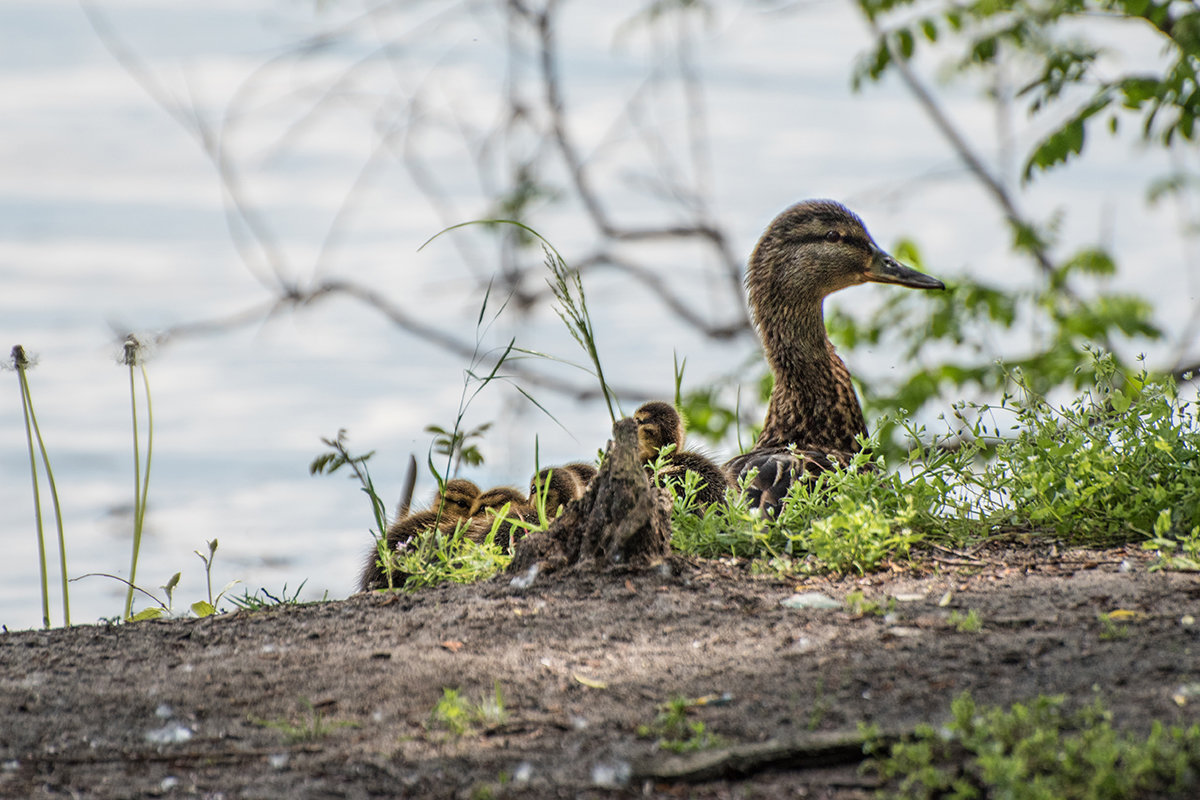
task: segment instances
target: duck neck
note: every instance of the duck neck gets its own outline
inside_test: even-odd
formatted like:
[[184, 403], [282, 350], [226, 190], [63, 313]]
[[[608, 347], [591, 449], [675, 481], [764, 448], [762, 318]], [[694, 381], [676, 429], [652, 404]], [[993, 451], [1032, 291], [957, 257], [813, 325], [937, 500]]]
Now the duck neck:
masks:
[[867, 434], [862, 412], [848, 371], [827, 336], [823, 318], [823, 297], [781, 306], [771, 305], [758, 319], [765, 352], [775, 379], [763, 430], [755, 448], [785, 446], [791, 443], [802, 449], [828, 449], [855, 452], [860, 449], [854, 437]]

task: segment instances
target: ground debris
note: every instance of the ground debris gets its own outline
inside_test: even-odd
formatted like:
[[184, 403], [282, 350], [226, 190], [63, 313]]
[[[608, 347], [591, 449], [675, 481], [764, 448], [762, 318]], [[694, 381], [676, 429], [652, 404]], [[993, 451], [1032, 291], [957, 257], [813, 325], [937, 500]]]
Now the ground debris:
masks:
[[[697, 782], [746, 777], [770, 769], [788, 769], [795, 770], [834, 767], [860, 763], [869, 756], [863, 750], [868, 741], [859, 731], [830, 731], [810, 733], [798, 738], [787, 740], [771, 740], [711, 749], [680, 755], [660, 755], [637, 762], [634, 766], [634, 778], [663, 781]], [[870, 740], [875, 744], [886, 746], [900, 740], [898, 735], [879, 735]]]

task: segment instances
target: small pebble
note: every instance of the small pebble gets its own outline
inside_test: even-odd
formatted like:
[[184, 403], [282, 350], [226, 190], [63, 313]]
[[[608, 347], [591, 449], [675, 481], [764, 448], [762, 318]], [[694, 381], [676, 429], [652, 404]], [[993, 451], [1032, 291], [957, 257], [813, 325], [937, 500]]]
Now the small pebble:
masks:
[[193, 730], [173, 721], [161, 728], [149, 731], [145, 735], [146, 741], [152, 744], [175, 744], [187, 742], [193, 737]]
[[528, 568], [524, 573], [511, 579], [510, 585], [514, 588], [523, 590], [529, 588], [533, 583], [539, 573], [540, 569], [539, 565], [535, 563]]
[[903, 626], [894, 626], [887, 629], [886, 633], [896, 637], [907, 638], [916, 637], [921, 635], [923, 631], [919, 628]]
[[781, 605], [786, 608], [799, 609], [807, 608], [816, 609], [838, 609], [842, 607], [841, 603], [819, 592], [806, 592], [793, 595], [780, 601]]
[[593, 766], [591, 773], [592, 782], [596, 787], [616, 789], [624, 787], [629, 781], [632, 774], [632, 768], [629, 762], [623, 761], [615, 762], [600, 762]]

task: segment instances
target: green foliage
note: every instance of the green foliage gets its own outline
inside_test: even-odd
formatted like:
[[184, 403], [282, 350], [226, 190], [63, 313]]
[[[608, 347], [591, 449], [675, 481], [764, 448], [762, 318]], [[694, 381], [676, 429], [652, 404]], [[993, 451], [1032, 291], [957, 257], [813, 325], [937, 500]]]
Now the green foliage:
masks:
[[494, 517], [492, 527], [482, 541], [477, 542], [464, 535], [466, 522], [461, 522], [452, 532], [446, 533], [435, 527], [429, 529], [419, 536], [415, 546], [393, 555], [393, 570], [408, 576], [403, 588], [410, 591], [444, 582], [469, 583], [489, 578], [505, 569], [512, 558], [495, 540], [502, 525], [517, 524], [506, 516], [508, 509], [507, 504]]
[[1187, 534], [1180, 533], [1176, 538], [1171, 538], [1172, 527], [1170, 509], [1162, 509], [1154, 524], [1154, 536], [1143, 544], [1143, 548], [1157, 550], [1161, 561], [1151, 567], [1152, 571], [1165, 568], [1182, 571], [1200, 571], [1200, 527], [1193, 526]]
[[1128, 625], [1121, 624], [1115, 619], [1113, 614], [1103, 613], [1097, 617], [1102, 627], [1100, 635], [1100, 640], [1115, 640], [1124, 639], [1129, 636], [1129, 629]]
[[483, 454], [472, 440], [481, 440], [492, 425], [488, 422], [466, 431], [457, 429], [449, 430], [434, 424], [426, 426], [425, 431], [434, 434], [433, 452], [452, 458], [454, 465], [450, 474], [457, 474], [462, 463], [472, 466], [481, 466], [484, 461]]
[[814, 480], [796, 481], [777, 519], [750, 512], [743, 497], [734, 493], [727, 507], [714, 506], [697, 515], [692, 494], [686, 491], [675, 499], [673, 545], [683, 552], [701, 556], [737, 556], [770, 560], [776, 570], [863, 573], [896, 558], [904, 558], [924, 541], [954, 545], [979, 540], [996, 531], [1015, 529], [1059, 537], [1072, 543], [1099, 546], [1138, 541], [1164, 554], [1160, 568], [1193, 568], [1200, 546], [1200, 408], [1180, 400], [1173, 382], [1121, 371], [1110, 356], [1091, 350], [1078, 370], [1091, 379], [1088, 388], [1069, 404], [1054, 406], [1032, 388], [1021, 371], [1006, 373], [1012, 390], [998, 405], [960, 404], [953, 419], [956, 426], [922, 446], [929, 434], [907, 422], [897, 425], [914, 448], [899, 470], [888, 472], [881, 457], [872, 463], [866, 452], [877, 448], [883, 425], [847, 470], [828, 471]]
[[[227, 597], [231, 604], [240, 610], [251, 611], [259, 611], [280, 606], [302, 605], [299, 596], [308, 580], [304, 580], [289, 594], [286, 582], [278, 594], [274, 594], [262, 587], [253, 593], [245, 590], [240, 597], [231, 595]], [[327, 593], [322, 601], [328, 600]]]
[[896, 602], [894, 597], [888, 597], [886, 603], [866, 599], [864, 592], [859, 589], [846, 594], [845, 602], [850, 612], [860, 617], [865, 616], [883, 616], [894, 611]]
[[474, 733], [476, 724], [491, 728], [502, 724], [508, 719], [501, 685], [497, 680], [494, 685], [492, 695], [475, 702], [462, 695], [458, 689], [443, 688], [443, 694], [430, 713], [430, 727], [443, 729], [455, 738]]
[[[1010, 0], [917, 3], [913, 0], [858, 0], [877, 38], [854, 72], [855, 87], [894, 72], [910, 77], [909, 62], [923, 49], [949, 56], [953, 76], [985, 72], [984, 84], [1015, 83], [1029, 113], [1053, 123], [1025, 157], [1025, 180], [1080, 156], [1097, 125], [1115, 134], [1123, 117], [1140, 118], [1142, 142], [1164, 146], [1195, 139], [1194, 119], [1200, 110], [1200, 11], [1169, 0], [1054, 0], [1038, 3]], [[992, 176], [959, 132], [950, 141], [997, 203], [1012, 230], [1012, 251], [1034, 263], [1037, 271], [1020, 288], [1010, 289], [963, 277], [946, 293], [889, 293], [880, 312], [865, 320], [834, 312], [829, 319], [832, 338], [846, 349], [884, 342], [897, 353], [896, 362], [919, 365], [896, 380], [864, 383], [861, 387], [867, 416], [920, 414], [940, 397], [996, 397], [1006, 388], [1007, 373], [1018, 368], [1040, 395], [1059, 389], [1079, 390], [1091, 377], [1076, 371], [1075, 353], [1086, 344], [1119, 351], [1163, 336], [1152, 320], [1152, 307], [1139, 295], [1111, 291], [1105, 280], [1116, 272], [1117, 263], [1106, 249], [1091, 244], [1063, 253], [1057, 233], [1062, 215], [1038, 222], [1022, 217], [1004, 179]], [[1163, 56], [1151, 66], [1121, 51], [1111, 36], [1104, 47], [1091, 40], [1104, 28], [1144, 32], [1161, 43]], [[1200, 188], [1200, 176], [1183, 168], [1150, 184], [1151, 198]], [[999, 352], [995, 343], [1014, 340], [1010, 332], [1033, 341], [1020, 357]], [[894, 252], [901, 260], [920, 265], [920, 254], [911, 242], [900, 242]], [[895, 429], [882, 437], [883, 452], [893, 460], [902, 444]], [[931, 112], [945, 127], [951, 123], [936, 109]], [[921, 98], [926, 107], [937, 107], [936, 98]]]
[[[1197, 74], [1200, 69], [1200, 13], [1192, 6], [1164, 0], [1058, 0], [1034, 4], [1019, 0], [978, 0], [966, 3], [917, 4], [914, 0], [858, 0], [863, 13], [876, 24], [889, 24], [855, 70], [855, 85], [877, 80], [895, 67], [897, 59], [911, 60], [920, 42], [945, 45], [951, 38], [957, 43], [957, 71], [994, 67], [1004, 54], [1020, 53], [1029, 77], [1019, 93], [1032, 115], [1054, 110], [1062, 121], [1031, 151], [1024, 168], [1025, 178], [1062, 164], [1083, 151], [1087, 132], [1100, 119], [1109, 131], [1116, 131], [1123, 116], [1140, 118], [1142, 138], [1168, 146], [1177, 141], [1194, 142], [1200, 102]], [[1116, 19], [1154, 33], [1162, 52], [1161, 67], [1152, 72], [1114, 70], [1113, 59], [1104, 59], [1105, 49], [1089, 41], [1078, 21], [1097, 18]]]
[[[386, 549], [386, 534], [388, 527], [386, 506], [374, 486], [367, 463], [376, 452], [373, 450], [361, 455], [353, 455], [348, 448], [348, 437], [346, 429], [339, 429], [333, 439], [322, 437], [320, 441], [330, 449], [317, 455], [309, 465], [309, 475], [327, 474], [331, 475], [344, 467], [348, 467], [360, 485], [360, 490], [368, 497], [375, 526], [370, 532], [378, 548]], [[390, 569], [387, 573], [390, 587], [392, 574]]]
[[[728, 556], [775, 559], [776, 565], [803, 572], [867, 573], [891, 558], [907, 558], [912, 547], [928, 535], [943, 538], [954, 535], [965, 524], [943, 514], [962, 503], [951, 493], [948, 474], [906, 476], [868, 468], [870, 460], [864, 451], [856, 456], [849, 469], [828, 471], [811, 481], [795, 481], [777, 519], [749, 509], [743, 492], [731, 493], [728, 505], [712, 505], [701, 514], [692, 513], [694, 500], [687, 491], [675, 500], [673, 545], [683, 552], [707, 557]], [[946, 454], [938, 469], [949, 470], [944, 462], [966, 457]]]
[[710, 731], [702, 721], [689, 719], [688, 714], [690, 709], [704, 703], [681, 696], [673, 696], [661, 708], [652, 723], [641, 725], [637, 728], [637, 735], [643, 738], [655, 738], [658, 748], [676, 753], [692, 752], [722, 745], [726, 740]]
[[[571, 270], [558, 252], [548, 245], [544, 244], [545, 263], [552, 276], [546, 280], [558, 304], [556, 311], [577, 343], [585, 350], [591, 361], [612, 421], [616, 423], [619, 407], [615, 396], [605, 379], [595, 337], [595, 330], [589, 314], [581, 278], [577, 270]], [[617, 410], [613, 409], [617, 402]]]
[[1104, 545], [1155, 538], [1156, 523], [1164, 539], [1178, 540], [1200, 524], [1200, 422], [1195, 405], [1180, 401], [1174, 383], [1152, 379], [1145, 373], [1123, 375], [1109, 356], [1091, 352], [1088, 369], [1096, 375], [1092, 388], [1065, 406], [1053, 407], [1016, 374], [1013, 379], [1024, 397], [1006, 396], [997, 409], [1011, 412], [1020, 431], [1016, 437], [998, 442], [995, 462], [984, 471], [980, 479], [1004, 496], [1005, 505], [995, 516], [1011, 525], [1050, 530], [1070, 540]]
[[211, 571], [218, 545], [218, 540], [214, 539], [207, 542], [207, 555], [198, 551], [194, 551], [204, 564], [206, 577], [207, 599], [193, 602], [190, 607], [192, 613], [199, 617], [211, 616], [217, 612], [217, 608], [225, 594], [240, 581], [236, 580], [230, 582], [214, 597], [212, 589]]
[[357, 723], [350, 721], [330, 721], [308, 700], [300, 701], [307, 711], [307, 718], [296, 721], [285, 719], [267, 720], [250, 717], [252, 723], [276, 730], [283, 734], [285, 742], [292, 744], [320, 741], [337, 729], [348, 727], [358, 727]]
[[951, 611], [946, 621], [960, 633], [979, 633], [982, 629], [982, 621], [977, 613], [974, 609], [970, 609], [964, 614], [956, 610]]
[[1040, 696], [1028, 704], [1014, 704], [1008, 711], [996, 707], [978, 709], [968, 692], [952, 701], [952, 719], [945, 727], [919, 726], [911, 737], [884, 749], [868, 766], [886, 782], [885, 796], [901, 799], [1006, 797], [1016, 800], [1114, 800], [1133, 797], [1192, 797], [1200, 780], [1200, 726], [1167, 728], [1157, 721], [1145, 737], [1114, 730], [1111, 715], [1099, 700], [1074, 712], [1064, 709], [1064, 698]]

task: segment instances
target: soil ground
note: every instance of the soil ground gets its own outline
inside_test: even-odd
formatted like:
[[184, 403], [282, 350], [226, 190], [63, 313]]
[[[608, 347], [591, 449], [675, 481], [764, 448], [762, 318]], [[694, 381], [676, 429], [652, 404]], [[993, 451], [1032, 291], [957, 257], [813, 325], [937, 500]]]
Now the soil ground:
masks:
[[[446, 585], [411, 595], [379, 593], [342, 601], [194, 619], [0, 634], [0, 797], [351, 798], [394, 797], [870, 797], [874, 780], [853, 765], [807, 769], [783, 766], [731, 778], [685, 783], [647, 777], [667, 754], [638, 732], [671, 696], [721, 697], [689, 713], [727, 745], [797, 739], [825, 732], [853, 731], [861, 720], [898, 730], [947, 717], [951, 698], [968, 689], [979, 703], [1006, 705], [1044, 693], [1063, 693], [1081, 704], [1102, 696], [1120, 727], [1144, 732], [1152, 720], [1189, 724], [1200, 719], [1200, 613], [1200, 576], [1149, 571], [1150, 558], [1136, 549], [1058, 552], [1047, 548], [990, 549], [971, 557], [927, 554], [924, 566], [857, 578], [784, 581], [751, 575], [745, 564], [674, 560], [661, 569], [635, 573], [574, 571], [540, 577], [526, 588], [514, 587], [506, 575], [473, 586]], [[507, 716], [457, 736], [431, 721], [431, 711], [448, 686], [474, 701], [491, 697], [500, 685]], [[900, 598], [887, 616], [780, 605], [798, 590], [818, 592], [840, 601], [855, 590], [880, 603]], [[979, 632], [960, 632], [948, 617], [973, 610], [983, 625]], [[1097, 616], [1118, 609], [1136, 613], [1108, 627]]]

